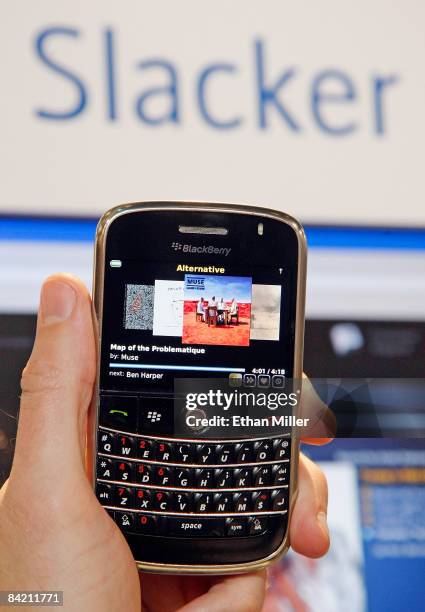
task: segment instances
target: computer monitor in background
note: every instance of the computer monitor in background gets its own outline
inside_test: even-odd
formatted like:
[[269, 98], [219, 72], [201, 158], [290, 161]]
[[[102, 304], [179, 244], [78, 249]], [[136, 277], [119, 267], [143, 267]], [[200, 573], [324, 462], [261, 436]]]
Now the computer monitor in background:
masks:
[[[330, 552], [320, 561], [306, 561], [292, 553], [272, 569], [272, 584], [266, 604], [267, 610], [292, 609], [294, 591], [307, 610], [345, 611], [419, 609], [423, 598], [423, 576], [425, 572], [425, 523], [422, 509], [425, 502], [425, 452], [423, 440], [339, 439], [324, 448], [304, 447], [320, 463], [328, 476], [330, 491], [329, 520], [333, 542]], [[306, 335], [304, 369], [311, 377], [354, 378], [425, 378], [425, 229], [361, 228], [306, 226], [309, 248]], [[94, 219], [67, 219], [0, 217], [0, 485], [7, 476], [12, 461], [19, 397], [20, 374], [31, 351], [34, 334], [40, 285], [45, 277], [58, 270], [76, 274], [91, 287], [93, 241], [96, 223]]]

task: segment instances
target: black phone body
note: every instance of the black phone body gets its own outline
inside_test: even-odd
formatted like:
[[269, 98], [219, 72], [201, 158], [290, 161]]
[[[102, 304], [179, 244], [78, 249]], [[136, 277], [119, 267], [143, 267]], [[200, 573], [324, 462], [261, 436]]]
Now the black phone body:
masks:
[[302, 226], [290, 216], [273, 210], [238, 205], [176, 202], [146, 202], [119, 206], [107, 212], [99, 222], [96, 240], [94, 283], [94, 301], [99, 333], [98, 377], [90, 421], [89, 446], [90, 475], [99, 500], [122, 530], [140, 570], [173, 573], [235, 573], [264, 568], [288, 549], [288, 524], [297, 489], [298, 444], [297, 435], [262, 436], [246, 430], [239, 436], [205, 438], [198, 428], [184, 435], [175, 429], [173, 400], [175, 380], [227, 376], [241, 391], [253, 385], [281, 389], [287, 378], [301, 378], [303, 343], [306, 264], [306, 243]]

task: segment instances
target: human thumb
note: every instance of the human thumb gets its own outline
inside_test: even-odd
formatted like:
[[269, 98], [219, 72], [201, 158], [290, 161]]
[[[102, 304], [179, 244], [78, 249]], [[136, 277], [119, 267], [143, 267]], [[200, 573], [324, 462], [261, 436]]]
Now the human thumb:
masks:
[[87, 410], [91, 399], [95, 373], [95, 348], [90, 299], [87, 290], [79, 280], [69, 275], [59, 274], [48, 278], [42, 287], [38, 317], [36, 337], [32, 353], [23, 373], [21, 382], [22, 392], [15, 455], [9, 485], [13, 487], [15, 480], [22, 486], [27, 482], [33, 486], [35, 478], [40, 492], [46, 487], [65, 483], [69, 486], [71, 476], [80, 480], [84, 470], [84, 448]]

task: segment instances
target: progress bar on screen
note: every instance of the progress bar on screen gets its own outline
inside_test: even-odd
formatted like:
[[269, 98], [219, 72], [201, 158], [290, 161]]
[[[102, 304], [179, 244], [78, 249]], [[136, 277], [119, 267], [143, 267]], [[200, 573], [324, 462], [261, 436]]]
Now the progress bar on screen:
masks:
[[170, 365], [148, 364], [139, 364], [117, 363], [110, 363], [108, 367], [113, 368], [138, 369], [170, 370], [198, 371], [213, 372], [226, 372], [233, 373], [231, 372], [244, 373], [246, 368], [223, 367], [213, 366], [196, 366]]

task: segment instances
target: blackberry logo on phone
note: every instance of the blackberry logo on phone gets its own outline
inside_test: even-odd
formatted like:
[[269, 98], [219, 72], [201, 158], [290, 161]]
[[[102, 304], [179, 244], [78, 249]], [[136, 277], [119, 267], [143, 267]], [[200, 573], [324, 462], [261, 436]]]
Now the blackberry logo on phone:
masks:
[[219, 247], [212, 245], [199, 245], [199, 246], [188, 244], [181, 244], [183, 243], [172, 241], [171, 246], [174, 251], [181, 251], [184, 253], [190, 253], [222, 255], [227, 257], [231, 252], [231, 247]]

